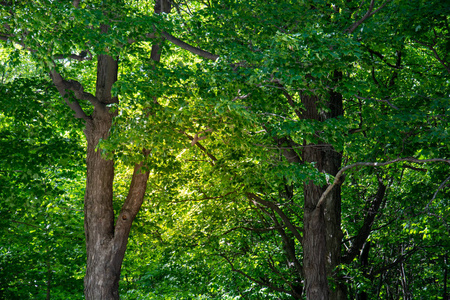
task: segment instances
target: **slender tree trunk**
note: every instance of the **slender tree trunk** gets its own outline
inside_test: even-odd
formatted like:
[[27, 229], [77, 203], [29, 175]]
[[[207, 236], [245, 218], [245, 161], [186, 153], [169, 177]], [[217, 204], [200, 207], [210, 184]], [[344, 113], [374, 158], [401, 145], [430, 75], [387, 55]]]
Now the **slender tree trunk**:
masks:
[[[318, 200], [327, 187], [318, 186], [311, 181], [304, 186], [304, 237], [303, 241], [304, 255], [304, 268], [306, 284], [306, 291], [307, 299], [345, 299], [345, 293], [339, 288], [333, 290], [329, 290], [328, 285], [328, 277], [332, 277], [334, 268], [340, 263], [340, 250], [342, 234], [340, 227], [340, 193], [339, 188], [328, 196], [325, 207], [321, 206], [317, 207]], [[327, 173], [333, 175], [337, 173], [332, 171], [331, 167], [340, 166], [340, 157], [336, 155], [331, 146], [325, 147], [315, 147], [311, 144], [310, 147], [306, 147], [303, 153], [303, 159], [307, 162], [315, 162], [319, 170]]]

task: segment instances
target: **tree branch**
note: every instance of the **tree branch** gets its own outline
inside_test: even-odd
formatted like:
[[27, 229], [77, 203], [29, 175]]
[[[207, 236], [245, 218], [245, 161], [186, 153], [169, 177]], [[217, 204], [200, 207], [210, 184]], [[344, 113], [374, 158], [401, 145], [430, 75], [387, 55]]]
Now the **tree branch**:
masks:
[[[365, 48], [369, 51], [369, 53], [373, 54], [380, 58], [384, 63], [390, 67], [396, 69], [401, 69], [401, 67], [398, 63], [395, 65], [394, 65], [390, 63], [386, 60], [384, 55], [381, 53], [370, 48], [366, 46]], [[398, 62], [398, 57], [397, 60]]]
[[366, 241], [371, 231], [374, 220], [378, 212], [386, 192], [387, 186], [383, 184], [382, 180], [379, 179], [378, 189], [373, 201], [365, 216], [363, 224], [354, 240], [350, 249], [342, 258], [342, 263], [350, 263], [358, 254]]
[[54, 55], [53, 58], [57, 60], [70, 58], [75, 60], [82, 61], [92, 60], [93, 59], [92, 54], [90, 51], [82, 51], [79, 55], [75, 54], [66, 54], [68, 55], [60, 54]]
[[299, 275], [303, 274], [303, 270], [302, 266], [298, 260], [295, 251], [295, 244], [292, 238], [288, 237], [288, 236], [283, 228], [287, 226], [281, 226], [275, 216], [271, 217], [276, 226], [276, 229], [280, 235], [283, 241], [284, 245], [284, 251], [289, 260], [289, 264], [293, 264], [296, 270]]
[[279, 207], [276, 203], [270, 201], [264, 200], [253, 193], [246, 193], [246, 195], [249, 199], [272, 209], [278, 214], [283, 221], [284, 223], [287, 227], [293, 234], [297, 240], [301, 243], [302, 243], [302, 238], [299, 232], [295, 226], [291, 223], [289, 219]]
[[147, 184], [150, 172], [142, 168], [145, 166], [144, 162], [145, 158], [150, 154], [150, 150], [143, 150], [144, 160], [140, 163], [135, 164], [134, 170], [126, 199], [117, 218], [114, 230], [114, 247], [118, 253], [125, 253], [127, 243], [130, 230], [133, 222], [142, 205], [147, 187]]
[[429, 204], [427, 204], [425, 209], [428, 210], [431, 204], [435, 199], [438, 193], [445, 185], [450, 179], [450, 176], [448, 177], [443, 181], [434, 194], [432, 198], [428, 203]]
[[315, 208], [318, 208], [324, 204], [326, 198], [331, 191], [336, 186], [341, 183], [340, 179], [344, 174], [344, 172], [350, 169], [361, 166], [375, 167], [379, 167], [384, 166], [395, 163], [404, 161], [416, 163], [437, 162], [444, 162], [450, 164], [450, 159], [443, 159], [439, 158], [431, 159], [426, 159], [420, 160], [422, 159], [408, 158], [400, 158], [385, 162], [360, 162], [349, 165], [339, 170], [335, 177], [334, 182], [330, 185], [329, 185], [325, 191], [321, 196]]
[[200, 201], [210, 200], [217, 199], [225, 198], [227, 196], [231, 194], [236, 193], [236, 191], [233, 191], [229, 192], [224, 194], [224, 195], [212, 197], [207, 197], [199, 199], [189, 199], [185, 200], [175, 201], [169, 202], [172, 203], [178, 203]]
[[426, 43], [421, 42], [417, 40], [413, 40], [417, 43], [421, 45], [426, 47], [433, 52], [433, 55], [444, 68], [450, 73], [450, 66], [441, 58], [437, 52], [438, 51], [434, 48], [435, 44], [430, 45]]
[[273, 273], [277, 274], [282, 281], [289, 286], [292, 292], [292, 296], [293, 294], [296, 298], [300, 298], [302, 296], [296, 292], [291, 280], [286, 279], [276, 268], [275, 266], [275, 262], [274, 262], [272, 257], [270, 253], [268, 253], [269, 258], [268, 263], [269, 268], [271, 269]]
[[266, 232], [282, 229], [282, 227], [273, 227], [263, 228], [259, 228], [244, 226], [236, 226], [222, 233], [222, 235], [226, 235], [234, 231], [239, 229], [243, 229], [254, 232]]
[[388, 105], [396, 110], [398, 110], [400, 109], [389, 101], [393, 98], [383, 99], [366, 98], [355, 95], [356, 98], [362, 100], [370, 100], [380, 102], [384, 102], [388, 104]]
[[188, 44], [175, 37], [164, 31], [162, 31], [161, 34], [164, 38], [183, 49], [184, 49], [192, 53], [213, 61], [216, 61], [219, 57], [219, 56], [203, 50]]
[[60, 74], [53, 69], [50, 73], [53, 82], [58, 90], [60, 94], [66, 102], [69, 107], [75, 112], [75, 117], [85, 119], [85, 120], [90, 119], [83, 110], [80, 105], [77, 101], [71, 102], [68, 100], [67, 90], [73, 91], [76, 99], [81, 100], [87, 100], [97, 108], [102, 109], [100, 110], [106, 109], [106, 105], [102, 104], [96, 97], [89, 93], [85, 92], [83, 87], [78, 81], [72, 80], [64, 80]]
[[201, 149], [212, 161], [210, 163], [213, 167], [217, 159], [215, 156], [208, 152], [206, 148], [198, 142], [198, 138], [196, 141], [195, 138], [183, 131], [180, 133], [182, 133], [185, 135], [192, 141], [191, 144], [195, 145]]
[[366, 13], [362, 18], [354, 23], [348, 28], [344, 31], [351, 34], [353, 31], [367, 19], [372, 16], [384, 7], [391, 0], [388, 0], [384, 3], [377, 9], [374, 11], [373, 11], [375, 0], [371, 0], [368, 11]]
[[391, 269], [395, 266], [404, 261], [410, 256], [421, 248], [414, 246], [413, 249], [398, 257], [391, 263], [375, 271], [370, 273], [370, 277], [373, 278], [377, 277], [375, 276], [382, 273], [387, 270]]
[[292, 296], [294, 296], [291, 291], [286, 290], [282, 288], [276, 286], [267, 282], [264, 282], [260, 280], [254, 278], [250, 276], [241, 270], [235, 268], [234, 264], [231, 261], [225, 254], [218, 254], [222, 257], [228, 262], [231, 267], [232, 271], [236, 272], [242, 275], [246, 278], [253, 282], [254, 282], [262, 286], [266, 286], [275, 291], [286, 293]]

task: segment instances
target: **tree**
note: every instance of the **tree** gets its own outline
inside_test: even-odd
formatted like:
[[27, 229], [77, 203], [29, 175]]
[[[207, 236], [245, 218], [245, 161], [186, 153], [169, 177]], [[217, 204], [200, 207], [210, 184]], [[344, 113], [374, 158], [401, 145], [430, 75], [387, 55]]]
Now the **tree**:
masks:
[[[445, 106], [447, 99], [440, 86], [448, 86], [448, 65], [444, 51], [449, 32], [445, 6], [436, 11], [431, 4], [419, 3], [429, 15], [429, 19], [405, 2], [340, 2], [333, 5], [321, 1], [235, 2], [231, 1], [175, 3], [157, 1], [150, 17], [150, 2], [116, 1], [73, 1], [72, 5], [55, 2], [5, 2], [1, 15], [5, 18], [1, 39], [29, 51], [42, 68], [49, 71], [53, 83], [66, 103], [84, 123], [87, 143], [87, 174], [85, 198], [85, 224], [87, 259], [85, 294], [87, 299], [117, 299], [120, 270], [132, 223], [142, 205], [150, 173], [153, 193], [157, 193], [156, 187], [200, 199], [245, 199], [246, 205], [229, 207], [237, 214], [252, 217], [245, 228], [268, 230], [272, 235], [261, 237], [264, 254], [280, 240], [283, 246], [276, 258], [268, 255], [261, 260], [276, 276], [266, 280], [244, 258], [248, 247], [259, 240], [248, 233], [241, 236], [238, 249], [245, 250], [231, 257], [233, 248], [216, 238], [214, 247], [230, 268], [249, 280], [298, 299], [305, 295], [309, 299], [346, 299], [345, 282], [336, 270], [341, 263], [348, 264], [364, 249], [370, 253], [367, 240], [372, 232], [375, 217], [380, 215], [388, 184], [395, 176], [380, 170], [381, 166], [402, 162], [417, 164], [448, 161], [444, 140], [448, 135]], [[341, 212], [343, 172], [362, 166], [376, 168], [375, 188], [364, 191], [374, 195], [365, 197], [369, 209], [363, 218], [356, 218], [362, 227], [353, 230], [349, 250], [342, 252]], [[113, 192], [116, 166], [134, 166], [126, 198], [122, 204]], [[225, 232], [236, 236], [240, 231], [226, 227]], [[416, 60], [425, 62], [430, 70], [422, 70]], [[160, 176], [177, 179], [169, 185]], [[210, 206], [211, 217], [221, 215]], [[215, 221], [216, 229], [228, 223]], [[160, 63], [161, 53], [165, 54], [166, 64]], [[286, 267], [277, 267], [282, 260], [287, 260]], [[242, 257], [240, 266], [232, 259]], [[191, 177], [201, 179], [203, 183], [193, 182]], [[252, 212], [244, 215], [248, 204]], [[211, 239], [211, 233], [199, 237]], [[177, 46], [191, 53], [179, 52]], [[343, 157], [348, 167], [341, 167]], [[412, 100], [418, 109], [409, 107]], [[189, 172], [187, 177], [176, 171]], [[432, 80], [422, 73], [430, 73]]]
[[[416, 10], [404, 3], [389, 3], [389, 13], [382, 9], [387, 3], [376, 7], [371, 1], [361, 19], [356, 18], [364, 6], [350, 4], [335, 8], [315, 3], [313, 7], [294, 8], [287, 3], [276, 8], [284, 11], [281, 15], [272, 6], [224, 3], [220, 8], [208, 8], [194, 14], [190, 34], [194, 36], [209, 36], [203, 47], [222, 49], [228, 57], [212, 67], [206, 66], [194, 75], [195, 81], [186, 80], [186, 67], [168, 66], [163, 72], [182, 75], [183, 79], [165, 83], [166, 92], [173, 85], [173, 98], [183, 103], [167, 102], [165, 106], [173, 120], [185, 120], [194, 114], [196, 122], [187, 130], [187, 125], [178, 121], [164, 125], [184, 133], [189, 132], [203, 138], [192, 143], [205, 153], [203, 165], [186, 169], [209, 170], [208, 163], [214, 165], [217, 180], [213, 181], [201, 175], [195, 180], [217, 189], [223, 185], [221, 194], [200, 192], [203, 196], [192, 197], [194, 201], [224, 198], [231, 192], [241, 193], [264, 209], [269, 209], [286, 230], [278, 236], [297, 235], [295, 243], [302, 243], [305, 233], [300, 230], [305, 220], [286, 216], [286, 210], [293, 209], [284, 201], [292, 184], [301, 180], [316, 179], [309, 188], [294, 185], [294, 196], [304, 196], [317, 205], [310, 206], [322, 231], [328, 226], [328, 240], [321, 244], [327, 256], [296, 252], [296, 256], [318, 259], [323, 266], [304, 273], [315, 278], [322, 289], [312, 289], [327, 297], [326, 275], [335, 277], [337, 287], [331, 293], [332, 298], [345, 297], [345, 284], [334, 271], [341, 260], [340, 180], [329, 186], [334, 200], [327, 200], [324, 196], [327, 179], [317, 171], [309, 173], [308, 157], [322, 169], [327, 165], [330, 184], [340, 168], [337, 151], [345, 151], [346, 163], [353, 167], [377, 167], [373, 189], [364, 191], [366, 201], [362, 216], [354, 216], [361, 226], [348, 237], [348, 250], [341, 259], [348, 265], [365, 249], [364, 255], [370, 253], [368, 238], [376, 232], [375, 220], [381, 216], [387, 200], [386, 191], [396, 177], [392, 171], [385, 174], [379, 167], [404, 162], [416, 163], [447, 162], [448, 150], [441, 142], [446, 139], [448, 130], [445, 123], [424, 121], [430, 118], [442, 121], [448, 99], [438, 91], [435, 98], [428, 94], [440, 90], [441, 85], [445, 86], [448, 75], [439, 53], [433, 58], [418, 52], [417, 45], [408, 43], [419, 35], [409, 29], [418, 28]], [[255, 148], [255, 144], [274, 148], [285, 156], [283, 176], [276, 177], [271, 171], [276, 163], [273, 152], [264, 157]], [[447, 34], [444, 15], [434, 10], [428, 22], [427, 36], [437, 22], [443, 26], [436, 34], [436, 45]], [[437, 80], [432, 83], [421, 75], [415, 64], [419, 59], [433, 70]], [[281, 287], [260, 280], [262, 275], [252, 277], [239, 268], [227, 256], [231, 269], [261, 284], [276, 289]], [[282, 27], [258, 26], [260, 20], [274, 20], [276, 14]], [[394, 12], [411, 11], [400, 27]], [[326, 216], [318, 211], [326, 202], [337, 206], [328, 208]], [[183, 161], [200, 161], [201, 154], [189, 155]], [[179, 188], [181, 196], [189, 191], [182, 180]], [[184, 97], [180, 97], [181, 86], [190, 87]], [[440, 177], [432, 189], [438, 188], [445, 178]], [[186, 238], [192, 239], [204, 232], [200, 230]], [[294, 296], [296, 292], [290, 288], [280, 288]], [[199, 19], [208, 19], [208, 23], [198, 26]], [[422, 82], [420, 86], [410, 80], [411, 76]], [[199, 205], [192, 205], [192, 211], [199, 211]], [[357, 31], [355, 25], [364, 25], [363, 30]], [[329, 255], [332, 263], [323, 265]], [[221, 122], [227, 133], [214, 122]], [[306, 162], [306, 168], [299, 167], [299, 162]], [[319, 117], [312, 104], [322, 112]], [[230, 147], [221, 145], [218, 141], [223, 140]], [[403, 260], [403, 254], [399, 254], [397, 263]], [[286, 21], [290, 16], [296, 26]], [[308, 120], [301, 121], [308, 112]], [[210, 208], [202, 211], [210, 215]], [[216, 245], [216, 253], [223, 250]], [[345, 100], [341, 105], [330, 105]], [[300, 152], [307, 156], [302, 161]], [[290, 165], [294, 171], [290, 174], [288, 170]], [[220, 236], [226, 229], [213, 236]], [[229, 254], [236, 258], [236, 251]], [[300, 20], [291, 16], [303, 16]], [[420, 168], [412, 164], [412, 170]], [[439, 132], [438, 137], [430, 132]], [[290, 249], [290, 242], [284, 243]]]
[[[29, 50], [34, 57], [46, 68], [50, 68], [51, 79], [68, 106], [75, 112], [75, 117], [84, 120], [85, 124], [84, 132], [87, 140], [87, 173], [85, 199], [85, 225], [87, 260], [87, 267], [85, 279], [85, 295], [87, 299], [118, 299], [118, 285], [120, 277], [120, 270], [132, 222], [138, 211], [143, 200], [149, 171], [140, 172], [144, 162], [136, 163], [127, 198], [119, 214], [115, 216], [113, 206], [114, 161], [102, 158], [102, 151], [95, 150], [99, 141], [108, 137], [115, 112], [110, 110], [110, 105], [119, 101], [111, 95], [111, 87], [117, 79], [118, 64], [115, 55], [111, 55], [114, 49], [107, 49], [108, 39], [96, 49], [87, 46], [97, 38], [111, 36], [111, 30], [107, 22], [112, 16], [107, 14], [109, 9], [114, 10], [113, 6], [93, 3], [83, 10], [79, 7], [81, 1], [74, 1], [73, 6], [61, 3], [10, 2], [5, 1], [1, 14], [9, 19], [4, 25], [5, 32], [2, 36], [3, 40], [14, 42]], [[86, 86], [75, 80], [65, 80], [59, 70], [62, 66], [55, 63], [57, 59], [66, 60], [70, 58], [82, 61], [92, 58], [92, 51], [97, 55], [97, 76], [94, 88], [94, 94], [85, 91]], [[74, 38], [58, 45], [53, 43], [55, 36], [66, 38], [72, 34]], [[95, 34], [87, 38], [77, 30], [86, 29]], [[27, 10], [34, 11], [32, 19], [27, 17]], [[86, 100], [90, 107], [79, 103]], [[143, 150], [143, 158], [149, 154]], [[71, 53], [76, 50], [80, 55]], [[88, 15], [76, 15], [80, 12]], [[12, 34], [13, 29], [19, 31]]]

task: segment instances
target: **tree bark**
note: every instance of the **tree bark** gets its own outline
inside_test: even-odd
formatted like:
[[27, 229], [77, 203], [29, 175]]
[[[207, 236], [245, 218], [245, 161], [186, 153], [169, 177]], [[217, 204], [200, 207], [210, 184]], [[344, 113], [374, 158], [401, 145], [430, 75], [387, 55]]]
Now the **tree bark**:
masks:
[[[120, 298], [118, 290], [121, 268], [127, 245], [131, 225], [141, 206], [144, 198], [149, 172], [140, 172], [144, 162], [136, 164], [127, 197], [118, 216], [116, 224], [114, 224], [113, 196], [114, 162], [102, 158], [100, 149], [96, 149], [99, 141], [108, 137], [112, 122], [113, 114], [109, 112], [105, 104], [118, 102], [118, 99], [112, 97], [111, 89], [117, 78], [118, 68], [117, 61], [109, 55], [99, 55], [97, 69], [96, 97], [103, 105], [96, 106], [92, 115], [92, 120], [87, 120], [85, 133], [88, 145], [87, 156], [87, 178], [85, 200], [85, 226], [87, 257], [87, 267], [85, 279], [85, 299], [90, 300], [116, 300]], [[164, 0], [157, 0], [155, 6], [155, 13], [170, 12], [170, 1]], [[151, 59], [157, 62], [160, 60], [162, 41], [152, 47]], [[105, 32], [109, 29], [103, 24], [100, 29]], [[150, 154], [148, 150], [143, 150], [145, 158]]]
[[[328, 286], [328, 277], [333, 277], [334, 268], [340, 263], [341, 240], [342, 236], [341, 227], [341, 202], [340, 189], [336, 188], [327, 196], [325, 205], [316, 206], [326, 187], [317, 185], [311, 181], [304, 184], [304, 236], [303, 240], [305, 281], [306, 295], [307, 299], [321, 300], [332, 299], [345, 299], [345, 290], [336, 282], [337, 289], [330, 290]], [[301, 113], [301, 118], [321, 121], [343, 115], [342, 96], [331, 91], [329, 100], [325, 101], [313, 96], [301, 96], [304, 109]], [[303, 149], [303, 161], [316, 164], [318, 171], [335, 176], [341, 165], [341, 155], [330, 145], [316, 146], [311, 144]], [[320, 112], [318, 108], [320, 101], [329, 108], [329, 113]], [[340, 74], [336, 72], [334, 78], [339, 79]]]
[[[85, 289], [85, 299], [90, 300], [119, 300], [119, 284], [121, 268], [132, 223], [142, 204], [149, 174], [140, 172], [143, 163], [136, 164], [127, 198], [114, 225], [113, 194], [114, 162], [101, 157], [102, 150], [97, 148], [99, 141], [108, 137], [112, 123], [113, 113], [109, 112], [105, 104], [118, 101], [111, 97], [111, 88], [117, 78], [117, 63], [112, 57], [105, 55], [100, 55], [98, 59], [98, 67], [96, 93], [96, 98], [100, 100], [101, 105], [96, 105], [90, 119], [87, 119], [85, 133], [87, 141], [87, 174], [84, 209], [87, 258], [86, 274], [84, 279]], [[148, 151], [143, 154], [148, 156]]]
[[84, 221], [86, 241], [87, 263], [86, 274], [84, 279], [86, 299], [119, 299], [118, 290], [118, 286], [120, 274], [120, 269], [114, 261], [111, 244], [114, 236], [113, 184], [114, 174], [114, 162], [110, 160], [106, 160], [101, 157], [101, 151], [96, 151], [99, 139], [107, 139], [112, 122], [112, 116], [107, 112], [100, 113], [95, 110], [92, 117], [92, 121], [88, 121], [86, 126], [85, 133], [87, 140], [87, 173], [84, 210], [85, 219]]

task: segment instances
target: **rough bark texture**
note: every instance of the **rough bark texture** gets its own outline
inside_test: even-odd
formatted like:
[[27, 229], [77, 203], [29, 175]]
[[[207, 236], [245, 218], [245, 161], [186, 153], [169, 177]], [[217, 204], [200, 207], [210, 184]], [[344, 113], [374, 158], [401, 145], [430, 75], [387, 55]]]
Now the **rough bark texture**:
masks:
[[[142, 163], [136, 164], [127, 197], [114, 226], [113, 195], [114, 163], [101, 157], [101, 151], [96, 151], [99, 140], [107, 138], [112, 124], [112, 115], [108, 110], [105, 104], [118, 102], [118, 99], [111, 96], [111, 87], [117, 81], [118, 66], [117, 62], [113, 57], [106, 55], [99, 55], [97, 68], [96, 99], [103, 104], [96, 106], [91, 120], [87, 120], [87, 124], [85, 132], [88, 143], [87, 164], [87, 179], [85, 199], [85, 225], [87, 256], [87, 267], [85, 279], [85, 299], [90, 300], [115, 300], [119, 299], [118, 291], [121, 267], [127, 246], [128, 238], [132, 223], [140, 208], [144, 198], [149, 172], [141, 173]], [[154, 9], [156, 13], [169, 13], [171, 8], [169, 0], [157, 0]], [[152, 46], [151, 59], [158, 62], [160, 60], [162, 41]], [[101, 32], [107, 32], [109, 26], [101, 25]], [[144, 150], [144, 157], [150, 153]]]
[[112, 262], [115, 260], [110, 242], [114, 239], [114, 214], [112, 201], [113, 197], [114, 162], [109, 160], [104, 160], [101, 156], [101, 151], [95, 151], [100, 138], [105, 139], [108, 135], [111, 126], [112, 118], [109, 113], [100, 113], [94, 111], [92, 121], [88, 121], [85, 131], [88, 146], [87, 155], [87, 173], [84, 210], [87, 259], [87, 267], [84, 281], [85, 287], [85, 299], [119, 299], [118, 292], [118, 286], [120, 275], [120, 266]]
[[[325, 205], [317, 207], [319, 198], [325, 190], [325, 186], [319, 186], [310, 181], [304, 185], [304, 239], [303, 237], [305, 285], [307, 299], [344, 299], [345, 295], [344, 291], [338, 284], [338, 288], [330, 291], [328, 287], [328, 277], [332, 277], [334, 268], [340, 263], [340, 251], [342, 235], [341, 228], [341, 207], [340, 189], [336, 188], [328, 195]], [[334, 118], [343, 114], [342, 103], [342, 95], [332, 92], [329, 99], [326, 103], [317, 97], [301, 96], [304, 109], [301, 114], [302, 119], [309, 119], [321, 121], [330, 118]], [[303, 149], [303, 162], [315, 163], [318, 170], [327, 174], [336, 175], [341, 165], [341, 154], [335, 151], [331, 145], [309, 145]], [[321, 102], [329, 108], [330, 113], [323, 113], [317, 108]], [[341, 75], [336, 72], [335, 77]]]
[[304, 227], [303, 250], [304, 255], [303, 264], [305, 275], [306, 299], [323, 300], [329, 299], [329, 294], [326, 267], [326, 229], [324, 217], [324, 211], [323, 207], [316, 208], [316, 200], [321, 196], [322, 189], [310, 182], [305, 185]]
[[[96, 106], [90, 120], [87, 120], [85, 132], [87, 140], [87, 174], [85, 198], [85, 227], [87, 258], [87, 267], [84, 281], [85, 287], [85, 299], [90, 300], [106, 300], [119, 299], [118, 290], [122, 263], [126, 249], [128, 238], [132, 223], [142, 204], [149, 174], [140, 172], [143, 163], [136, 164], [127, 197], [115, 225], [114, 222], [113, 197], [114, 161], [102, 159], [101, 150], [96, 150], [99, 141], [108, 137], [112, 122], [113, 114], [109, 112], [105, 104], [117, 101], [111, 97], [111, 88], [117, 77], [117, 62], [110, 56], [100, 55], [98, 59], [98, 67], [96, 93], [96, 97], [103, 105]], [[148, 155], [148, 151], [144, 151], [144, 156]]]
[[[99, 141], [108, 137], [112, 122], [112, 116], [105, 106], [104, 110], [95, 108], [91, 120], [87, 120], [85, 132], [87, 143], [87, 174], [84, 209], [87, 258], [87, 265], [86, 274], [84, 279], [86, 299], [119, 299], [118, 290], [121, 260], [115, 255], [112, 245], [114, 237], [113, 183], [114, 177], [114, 161], [106, 160], [101, 157], [101, 151], [95, 151]], [[111, 56], [99, 55], [97, 69], [96, 98], [102, 103], [109, 103], [111, 99], [110, 89], [117, 77], [117, 64]]]

